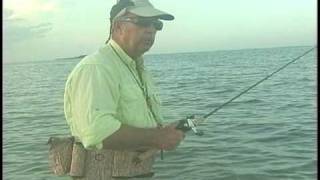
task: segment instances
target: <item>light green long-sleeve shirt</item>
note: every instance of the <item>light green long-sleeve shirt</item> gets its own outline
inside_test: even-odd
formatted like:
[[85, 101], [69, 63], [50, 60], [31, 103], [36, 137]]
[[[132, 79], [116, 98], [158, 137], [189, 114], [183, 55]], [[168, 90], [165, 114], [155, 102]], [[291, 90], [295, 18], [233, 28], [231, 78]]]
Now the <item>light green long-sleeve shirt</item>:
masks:
[[[103, 45], [100, 49], [93, 54], [86, 57], [80, 61], [70, 74], [66, 82], [64, 98], [64, 110], [66, 119], [71, 130], [71, 134], [79, 139], [83, 144], [85, 148], [97, 147], [98, 149], [102, 149], [102, 141], [119, 129], [122, 123], [128, 125], [135, 127], [147, 128], [156, 127], [158, 123], [162, 123], [162, 117], [160, 111], [160, 102], [157, 91], [150, 75], [144, 68], [142, 57], [135, 61], [127, 55], [115, 41], [110, 40], [108, 44]], [[148, 107], [144, 92], [141, 88], [145, 89], [149, 92], [146, 93], [150, 100], [150, 104], [152, 111]], [[138, 69], [141, 74], [142, 83], [140, 80]]]

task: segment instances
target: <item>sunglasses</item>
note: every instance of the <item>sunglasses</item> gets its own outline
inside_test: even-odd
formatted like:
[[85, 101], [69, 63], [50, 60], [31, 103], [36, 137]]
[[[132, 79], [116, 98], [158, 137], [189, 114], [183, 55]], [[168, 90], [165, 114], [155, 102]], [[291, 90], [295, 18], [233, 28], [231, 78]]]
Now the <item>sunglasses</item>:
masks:
[[162, 30], [163, 26], [163, 23], [159, 20], [152, 19], [146, 18], [139, 18], [123, 17], [125, 18], [120, 18], [119, 21], [128, 22], [130, 22], [141, 27], [150, 27], [152, 25], [154, 26], [157, 31], [158, 31]]

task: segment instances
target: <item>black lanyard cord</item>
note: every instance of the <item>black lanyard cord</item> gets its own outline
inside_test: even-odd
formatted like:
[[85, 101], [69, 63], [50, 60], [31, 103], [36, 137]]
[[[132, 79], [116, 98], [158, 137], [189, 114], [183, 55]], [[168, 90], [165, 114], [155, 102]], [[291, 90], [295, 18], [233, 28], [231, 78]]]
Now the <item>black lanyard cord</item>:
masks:
[[148, 89], [146, 83], [143, 88], [142, 84], [145, 84], [141, 81], [143, 81], [141, 77], [140, 80], [140, 81], [136, 78], [135, 74], [130, 68], [124, 61], [112, 45], [110, 44], [111, 47], [116, 54], [124, 65], [125, 65], [132, 75], [136, 82], [139, 87], [143, 93], [147, 104], [148, 108], [150, 111], [155, 121], [156, 120], [158, 122], [156, 118], [156, 116], [152, 108], [152, 107], [148, 93]]
[[135, 80], [137, 84], [142, 91], [145, 96], [148, 96], [147, 88], [144, 88], [142, 85], [143, 83], [141, 79], [139, 80], [137, 79], [135, 74], [131, 69], [124, 61], [118, 53], [110, 43], [110, 45], [111, 47], [116, 54], [122, 62], [127, 68], [130, 72]]

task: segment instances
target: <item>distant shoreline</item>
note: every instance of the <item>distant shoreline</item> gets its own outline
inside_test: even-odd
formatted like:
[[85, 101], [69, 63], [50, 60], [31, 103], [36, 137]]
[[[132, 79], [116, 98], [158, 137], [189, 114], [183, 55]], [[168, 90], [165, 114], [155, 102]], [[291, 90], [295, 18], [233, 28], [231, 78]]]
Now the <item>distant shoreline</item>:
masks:
[[[266, 49], [279, 48], [287, 48], [304, 47], [310, 47], [307, 45], [298, 45], [296, 46], [283, 46], [267, 47], [249, 48], [244, 48], [236, 49], [238, 48], [232, 49], [219, 49], [208, 51], [193, 51], [186, 52], [164, 53], [149, 53], [145, 54], [146, 56], [159, 55], [176, 54], [194, 53], [208, 52], [219, 51], [231, 51], [248, 50]], [[60, 60], [77, 59], [82, 58], [88, 55], [81, 55], [79, 56], [69, 57], [61, 58], [57, 58], [53, 60]], [[311, 45], [310, 46], [311, 48]]]
[[[283, 48], [289, 48], [308, 47], [312, 47], [312, 45], [298, 45], [294, 46], [283, 46], [265, 47], [250, 48], [236, 49], [238, 48], [232, 49], [218, 49], [207, 51], [209, 50], [199, 51], [190, 51], [186, 52], [164, 53], [146, 53], [145, 56], [149, 56], [166, 55], [178, 54], [195, 53], [213, 52], [226, 51], [232, 51], [251, 50], [264, 49]], [[52, 60], [45, 60], [27, 61], [10, 62], [3, 62], [3, 64], [8, 64], [25, 63], [29, 63], [36, 62], [58, 60], [58, 61], [63, 60], [81, 59], [88, 55], [80, 55], [78, 56], [69, 57], [50, 59]]]
[[55, 60], [64, 60], [73, 59], [77, 59], [85, 57], [87, 55], [79, 55], [81, 56], [69, 57], [59, 58], [55, 58]]

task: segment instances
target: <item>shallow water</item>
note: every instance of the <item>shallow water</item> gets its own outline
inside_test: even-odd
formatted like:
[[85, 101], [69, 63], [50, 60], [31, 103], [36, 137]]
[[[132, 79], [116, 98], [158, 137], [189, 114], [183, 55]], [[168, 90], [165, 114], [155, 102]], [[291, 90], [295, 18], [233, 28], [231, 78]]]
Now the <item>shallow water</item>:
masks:
[[[154, 167], [156, 174], [154, 179], [182, 179], [186, 180], [201, 179], [233, 180], [306, 179], [316, 179], [316, 125], [317, 121], [316, 112], [316, 55], [313, 51], [288, 67], [217, 112], [198, 128], [206, 133], [201, 138], [189, 132], [185, 140], [175, 151], [165, 152], [165, 158], [162, 162], [159, 157]], [[47, 152], [48, 148], [46, 144], [49, 136], [60, 136], [69, 135], [69, 130], [64, 118], [63, 105], [63, 94], [66, 78], [79, 59], [69, 59], [4, 65], [3, 82], [4, 92], [3, 112], [4, 124], [3, 151], [4, 178], [12, 180], [29, 179], [41, 180], [50, 179], [68, 179], [51, 175], [48, 169]], [[166, 122], [171, 122], [192, 114], [204, 115], [236, 95], [245, 89], [311, 47], [289, 47], [283, 48], [255, 49], [154, 55], [146, 56], [146, 66], [152, 73], [158, 85], [163, 105], [163, 111]]]

